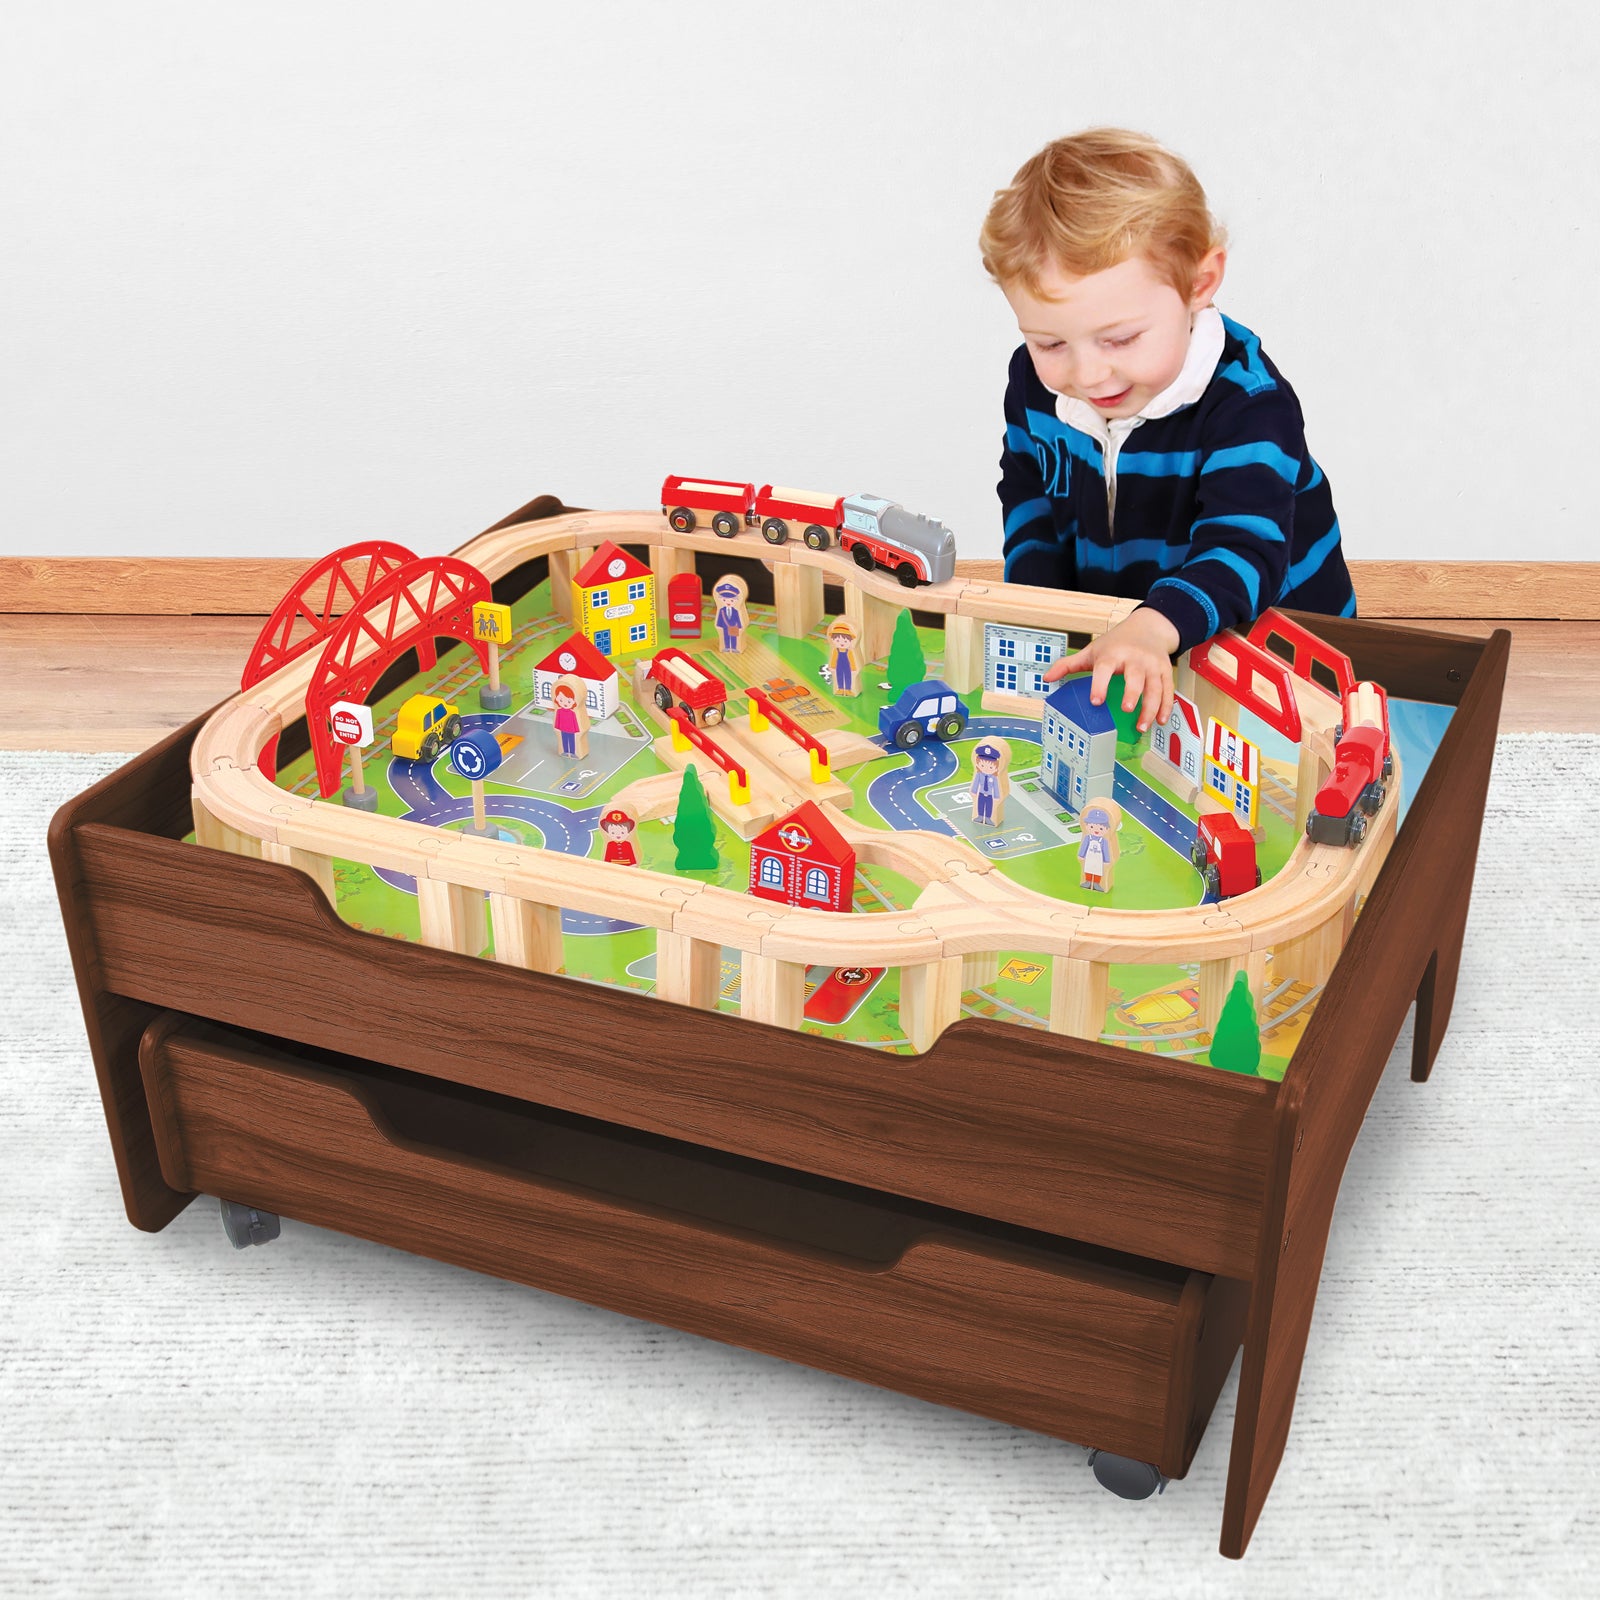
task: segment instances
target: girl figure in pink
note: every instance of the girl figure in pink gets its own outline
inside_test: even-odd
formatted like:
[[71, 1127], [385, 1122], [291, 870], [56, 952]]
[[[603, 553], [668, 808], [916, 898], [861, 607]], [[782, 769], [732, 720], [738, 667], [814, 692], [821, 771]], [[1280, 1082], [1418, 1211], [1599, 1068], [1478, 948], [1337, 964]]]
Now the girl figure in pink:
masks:
[[554, 707], [554, 726], [560, 737], [561, 753], [565, 756], [574, 757], [581, 753], [577, 749], [579, 734], [585, 730], [578, 709], [578, 693], [575, 685], [565, 678], [555, 684], [552, 696]]

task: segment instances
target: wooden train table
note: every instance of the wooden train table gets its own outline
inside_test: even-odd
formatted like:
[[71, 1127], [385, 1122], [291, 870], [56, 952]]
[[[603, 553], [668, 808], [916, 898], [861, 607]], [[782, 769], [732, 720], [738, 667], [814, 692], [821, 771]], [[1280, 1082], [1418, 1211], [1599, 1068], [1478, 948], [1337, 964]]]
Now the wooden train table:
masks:
[[[1043, 896], [956, 818], [920, 831], [863, 811], [904, 801], [849, 767], [885, 756], [848, 723], [805, 734], [827, 618], [848, 617], [872, 681], [906, 604], [976, 728], [1026, 728], [1027, 707], [985, 685], [985, 629], [995, 623], [1094, 634], [1129, 603], [955, 581], [908, 592], [830, 551], [676, 530], [655, 513], [574, 513], [546, 496], [434, 563], [369, 546], [361, 596], [326, 593], [309, 650], [264, 633], [259, 680], [67, 804], [50, 829], [60, 900], [126, 1208], [136, 1227], [159, 1231], [199, 1192], [220, 1197], [236, 1243], [269, 1234], [284, 1214], [1085, 1444], [1107, 1487], [1135, 1496], [1185, 1474], [1238, 1348], [1244, 1352], [1220, 1548], [1242, 1556], [1284, 1450], [1335, 1198], [1350, 1149], [1408, 1009], [1416, 1001], [1412, 1078], [1427, 1079], [1450, 1018], [1510, 639], [1471, 640], [1352, 621], [1299, 619], [1391, 700], [1454, 708], [1401, 825], [1391, 803], [1353, 851], [1299, 839], [1256, 890], [1165, 912]], [[523, 805], [503, 797], [474, 835], [464, 794], [396, 757], [382, 815], [340, 805], [329, 709], [342, 691], [388, 706], [424, 670], [449, 675], [483, 660], [461, 621], [473, 605], [511, 608], [536, 645], [501, 668], [531, 720], [502, 746], [545, 739], [534, 672], [591, 595], [595, 553], [612, 543], [656, 583], [738, 572], [754, 610], [771, 609], [771, 656], [737, 663], [754, 714], [691, 740], [635, 698], [608, 713], [619, 748], [585, 763]], [[661, 845], [686, 766], [696, 767], [742, 874], [754, 837], [818, 788], [877, 900], [842, 913], [756, 900], [727, 874], [672, 875]], [[1201, 1042], [1236, 987], [1262, 1005], [1299, 973], [1309, 994], [1292, 1051], [1252, 1072], [1218, 1070], [1201, 1047], [1118, 1034], [1118, 963], [1168, 963], [1179, 938]], [[595, 817], [620, 784], [640, 816], [640, 867], [604, 860], [587, 832], [556, 846], [563, 816]], [[1339, 729], [1301, 681], [1304, 779], [1324, 775]], [[413, 926], [354, 926], [357, 885], [382, 883], [413, 907]], [[877, 1012], [816, 981], [828, 969], [885, 975]], [[1005, 997], [1000, 970], [1031, 974], [1038, 1007]], [[613, 969], [582, 969], [578, 942], [621, 950]], [[393, 1028], [419, 1001], [448, 1028]], [[1219, 645], [1246, 696], [1246, 647]]]

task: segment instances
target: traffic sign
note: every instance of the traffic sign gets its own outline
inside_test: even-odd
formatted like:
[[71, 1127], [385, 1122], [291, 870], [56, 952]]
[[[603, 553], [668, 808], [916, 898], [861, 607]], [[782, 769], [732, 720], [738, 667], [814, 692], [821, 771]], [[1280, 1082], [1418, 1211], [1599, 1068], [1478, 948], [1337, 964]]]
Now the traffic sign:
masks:
[[469, 780], [481, 780], [496, 770], [503, 760], [503, 752], [493, 733], [483, 730], [476, 730], [463, 735], [452, 744], [449, 751], [451, 764], [458, 775]]
[[369, 747], [374, 739], [374, 726], [371, 708], [364, 704], [347, 701], [338, 701], [330, 709], [332, 731], [341, 744], [361, 748]]
[[512, 620], [510, 606], [501, 603], [491, 602], [476, 602], [473, 607], [472, 617], [474, 637], [479, 640], [504, 645], [510, 641], [512, 632]]

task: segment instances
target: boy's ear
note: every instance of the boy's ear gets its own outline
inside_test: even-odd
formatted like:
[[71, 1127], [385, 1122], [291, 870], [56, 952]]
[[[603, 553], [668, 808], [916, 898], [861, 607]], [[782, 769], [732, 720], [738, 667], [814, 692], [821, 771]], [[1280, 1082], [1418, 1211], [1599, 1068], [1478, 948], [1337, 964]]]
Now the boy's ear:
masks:
[[1222, 284], [1226, 263], [1226, 249], [1220, 245], [1207, 252], [1198, 265], [1193, 283], [1190, 304], [1193, 312], [1210, 304]]

